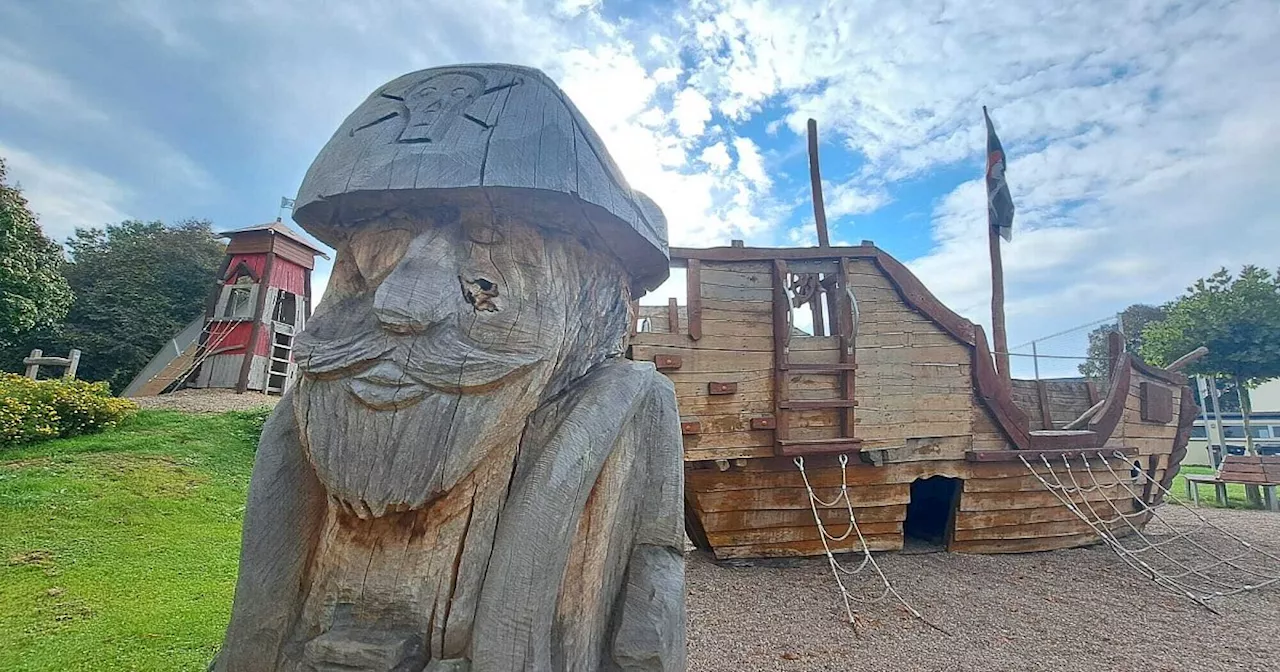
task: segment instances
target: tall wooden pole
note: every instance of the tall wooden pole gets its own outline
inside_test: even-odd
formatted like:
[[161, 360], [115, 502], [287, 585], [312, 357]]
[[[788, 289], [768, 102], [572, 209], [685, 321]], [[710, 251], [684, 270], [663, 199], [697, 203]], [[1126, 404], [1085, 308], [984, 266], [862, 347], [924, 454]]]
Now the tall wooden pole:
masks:
[[819, 163], [818, 146], [817, 123], [815, 119], [808, 119], [807, 127], [809, 164], [813, 205], [818, 237], [819, 246], [824, 248], [830, 246], [822, 189]]
[[993, 349], [995, 351], [996, 365], [999, 372], [1006, 380], [1010, 379], [1009, 359], [1005, 321], [1003, 272], [1001, 255], [1000, 238], [991, 220], [991, 209], [988, 208], [989, 219], [988, 230], [991, 265], [992, 287], [992, 315]]

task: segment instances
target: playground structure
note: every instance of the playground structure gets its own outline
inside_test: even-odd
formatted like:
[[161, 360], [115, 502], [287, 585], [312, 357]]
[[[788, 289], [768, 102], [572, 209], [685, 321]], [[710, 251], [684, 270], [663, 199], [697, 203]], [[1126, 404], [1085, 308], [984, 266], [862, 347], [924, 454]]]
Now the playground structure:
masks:
[[[1210, 601], [1280, 583], [1280, 559], [1193, 512], [1199, 524], [1188, 528], [1168, 522], [1161, 505], [1182, 505], [1168, 490], [1184, 456], [1198, 409], [1182, 367], [1208, 353], [1202, 346], [1160, 369], [1125, 351], [1120, 333], [1109, 333], [1105, 391], [1087, 379], [1010, 379], [1008, 352], [992, 352], [982, 328], [946, 308], [905, 266], [869, 241], [850, 247], [829, 246], [818, 170], [816, 124], [809, 120], [810, 165], [819, 243], [818, 248], [750, 248], [735, 240], [730, 247], [671, 249], [672, 264], [686, 269], [686, 305], [636, 306], [629, 356], [653, 364], [676, 384], [684, 448], [686, 529], [694, 544], [721, 559], [825, 555], [853, 625], [854, 605], [893, 598], [911, 615], [940, 630], [897, 592], [872, 553], [912, 546], [967, 553], [1024, 553], [1103, 543], [1130, 567], [1171, 591], [1213, 610]], [[1002, 350], [1003, 296], [996, 232], [992, 227], [993, 320]], [[845, 579], [866, 572], [874, 573], [881, 588], [868, 598], [853, 595]], [[854, 567], [836, 556], [844, 552], [860, 559]], [[1248, 467], [1266, 478], [1262, 464]]]
[[293, 352], [294, 337], [306, 326], [311, 304], [311, 274], [317, 256], [326, 256], [321, 250], [277, 219], [273, 222], [217, 234], [228, 239], [226, 254], [204, 313], [171, 339], [123, 391], [122, 397], [151, 396], [182, 387], [213, 388], [280, 394], [297, 378]]
[[[1110, 389], [1103, 395], [1087, 382], [1010, 381], [998, 374], [982, 328], [948, 310], [904, 265], [868, 241], [854, 247], [671, 249], [672, 262], [686, 267], [687, 305], [642, 309], [648, 330], [633, 335], [631, 357], [652, 362], [675, 383], [681, 415], [686, 471], [686, 513], [692, 540], [721, 558], [798, 556], [871, 550], [898, 550], [909, 537], [960, 552], [993, 553], [1039, 551], [1098, 542], [1097, 534], [1043, 487], [1021, 460], [1060, 459], [1105, 449], [1107, 462], [1125, 479], [1140, 470], [1150, 483], [1167, 485], [1176, 473], [1195, 413], [1184, 375], [1150, 366], [1113, 342]], [[824, 540], [815, 526], [805, 483], [793, 460], [801, 456], [816, 496], [830, 502], [845, 482], [862, 536]], [[1138, 494], [1097, 492], [1086, 497], [1107, 500], [1128, 514], [1159, 504], [1162, 491], [1147, 485]], [[821, 507], [815, 512], [826, 525], [848, 520], [844, 507]], [[796, 329], [796, 312], [810, 310], [813, 334]]]

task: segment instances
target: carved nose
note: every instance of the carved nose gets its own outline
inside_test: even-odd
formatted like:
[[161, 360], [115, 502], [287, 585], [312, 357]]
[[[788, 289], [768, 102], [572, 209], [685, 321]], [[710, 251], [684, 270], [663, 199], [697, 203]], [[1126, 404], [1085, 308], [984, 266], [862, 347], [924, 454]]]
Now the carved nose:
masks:
[[421, 333], [434, 325], [456, 316], [462, 308], [470, 309], [459, 292], [457, 274], [452, 268], [406, 260], [381, 282], [375, 293], [374, 302], [374, 312], [382, 328], [394, 333]]

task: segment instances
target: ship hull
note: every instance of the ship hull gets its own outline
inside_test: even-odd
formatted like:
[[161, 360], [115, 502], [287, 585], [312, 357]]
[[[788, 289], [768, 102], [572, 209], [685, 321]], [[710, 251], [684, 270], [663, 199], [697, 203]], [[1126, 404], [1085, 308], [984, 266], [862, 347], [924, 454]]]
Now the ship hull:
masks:
[[[1113, 352], [1109, 385], [1082, 380], [1008, 381], [996, 375], [982, 329], [948, 310], [898, 262], [872, 246], [818, 250], [731, 248], [672, 251], [675, 262], [689, 264], [688, 305], [641, 309], [630, 352], [634, 359], [654, 362], [675, 383], [684, 434], [687, 528], [694, 543], [723, 559], [809, 556], [869, 549], [891, 551], [917, 541], [964, 553], [1030, 552], [1082, 546], [1100, 541], [1097, 525], [1120, 537], [1141, 527], [1178, 469], [1196, 410], [1183, 376], [1146, 365], [1129, 353]], [[817, 520], [836, 538], [849, 531], [851, 516], [858, 528], [839, 541], [823, 540]], [[1067, 497], [1089, 516], [1080, 517], [1061, 500]], [[838, 499], [843, 485], [849, 502], [821, 505]]]

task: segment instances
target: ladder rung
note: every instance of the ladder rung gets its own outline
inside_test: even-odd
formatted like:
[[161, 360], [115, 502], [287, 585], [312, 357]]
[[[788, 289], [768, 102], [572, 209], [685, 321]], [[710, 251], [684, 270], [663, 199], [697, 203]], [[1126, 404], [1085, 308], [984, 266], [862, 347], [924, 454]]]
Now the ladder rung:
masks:
[[850, 408], [855, 407], [859, 404], [856, 400], [834, 399], [822, 400], [782, 401], [778, 403], [779, 408], [790, 410], [810, 410], [834, 408]]
[[274, 356], [270, 359], [274, 362], [279, 362], [288, 364], [291, 361], [287, 358], [282, 358], [274, 357]]
[[834, 374], [846, 371], [857, 370], [857, 364], [850, 362], [848, 363], [814, 364], [797, 364], [789, 363], [785, 365], [785, 370], [814, 373], [830, 373]]

